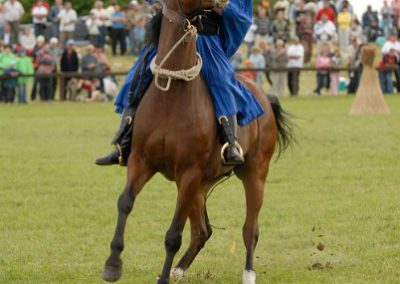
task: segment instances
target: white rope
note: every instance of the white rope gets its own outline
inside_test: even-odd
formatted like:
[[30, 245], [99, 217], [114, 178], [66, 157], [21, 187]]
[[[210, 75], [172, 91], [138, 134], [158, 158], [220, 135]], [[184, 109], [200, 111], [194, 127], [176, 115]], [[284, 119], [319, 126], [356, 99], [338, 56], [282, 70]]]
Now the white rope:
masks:
[[[176, 80], [191, 81], [195, 79], [199, 74], [201, 70], [203, 62], [201, 57], [199, 53], [197, 53], [197, 61], [196, 65], [189, 69], [179, 70], [170, 70], [162, 68], [163, 66], [172, 54], [185, 39], [190, 35], [196, 37], [198, 33], [196, 27], [190, 24], [189, 21], [187, 29], [185, 33], [181, 38], [172, 48], [163, 59], [160, 64], [156, 64], [156, 58], [153, 59], [150, 66], [152, 72], [155, 76], [155, 83], [156, 87], [163, 91], [167, 91], [170, 89], [172, 80]], [[167, 84], [164, 88], [160, 83], [159, 79], [168, 79]]]

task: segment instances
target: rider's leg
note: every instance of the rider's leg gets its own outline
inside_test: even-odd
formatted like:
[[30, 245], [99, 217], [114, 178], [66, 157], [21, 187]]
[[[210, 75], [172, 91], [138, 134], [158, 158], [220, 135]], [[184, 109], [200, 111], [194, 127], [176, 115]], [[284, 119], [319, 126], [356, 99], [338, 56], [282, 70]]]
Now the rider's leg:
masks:
[[[122, 121], [119, 129], [112, 142], [115, 147], [109, 154], [96, 160], [96, 165], [110, 165], [119, 164], [125, 167], [131, 150], [131, 143], [133, 127], [133, 123], [136, 111], [140, 101], [152, 80], [153, 76], [150, 69], [150, 63], [158, 51], [153, 46], [149, 47], [145, 47], [141, 52], [138, 59], [129, 73], [124, 84], [121, 89], [116, 100], [117, 112], [122, 112]], [[137, 75], [138, 70], [140, 70], [139, 75]]]
[[239, 165], [244, 163], [244, 159], [241, 147], [240, 146], [237, 141], [237, 122], [236, 115], [227, 117], [223, 116], [218, 119], [223, 129], [225, 137], [227, 141], [226, 145], [223, 149], [223, 160], [224, 164], [229, 165]]

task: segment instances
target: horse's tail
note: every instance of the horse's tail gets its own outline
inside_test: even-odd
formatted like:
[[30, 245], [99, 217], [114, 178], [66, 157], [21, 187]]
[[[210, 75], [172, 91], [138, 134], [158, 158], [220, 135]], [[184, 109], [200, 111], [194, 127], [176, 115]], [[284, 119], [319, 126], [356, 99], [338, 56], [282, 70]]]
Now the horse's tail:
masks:
[[290, 145], [295, 141], [294, 128], [295, 126], [292, 120], [292, 115], [286, 111], [282, 108], [278, 98], [272, 95], [267, 95], [271, 105], [275, 118], [278, 134], [277, 138], [278, 146], [278, 157], [287, 150]]

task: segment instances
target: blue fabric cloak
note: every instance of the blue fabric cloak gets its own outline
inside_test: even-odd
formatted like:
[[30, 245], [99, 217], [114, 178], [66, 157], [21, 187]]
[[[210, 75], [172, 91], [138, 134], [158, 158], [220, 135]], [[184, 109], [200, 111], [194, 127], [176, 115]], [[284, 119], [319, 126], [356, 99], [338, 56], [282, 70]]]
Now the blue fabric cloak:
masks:
[[[222, 19], [219, 35], [207, 36], [199, 36], [197, 42], [197, 48], [199, 53], [203, 59], [203, 67], [201, 71], [202, 76], [208, 86], [215, 107], [216, 117], [237, 115], [238, 123], [243, 126], [248, 124], [252, 121], [265, 113], [256, 98], [236, 79], [234, 70], [229, 62], [229, 58], [233, 56], [240, 46], [252, 22], [252, 0], [231, 0], [230, 4], [223, 10]], [[124, 108], [129, 106], [128, 98], [131, 82], [140, 62], [144, 55], [144, 50], [142, 50], [137, 61], [130, 71], [115, 101], [116, 108], [116, 112], [121, 113]], [[143, 84], [147, 85], [152, 81], [153, 75], [150, 69], [150, 63], [157, 53], [156, 47], [152, 47], [143, 68], [140, 72], [144, 77]]]

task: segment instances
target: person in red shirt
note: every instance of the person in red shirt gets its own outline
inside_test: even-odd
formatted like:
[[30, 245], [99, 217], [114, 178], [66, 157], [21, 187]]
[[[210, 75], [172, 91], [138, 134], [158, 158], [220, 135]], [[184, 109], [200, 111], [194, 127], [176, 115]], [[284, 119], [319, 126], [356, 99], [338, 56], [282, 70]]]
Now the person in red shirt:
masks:
[[380, 69], [379, 72], [379, 77], [382, 90], [383, 94], [392, 94], [393, 92], [393, 71], [398, 68], [398, 60], [396, 50], [392, 48], [393, 49], [390, 49], [389, 53], [385, 54], [379, 64]]
[[336, 13], [334, 9], [332, 7], [329, 0], [324, 0], [323, 3], [323, 8], [320, 10], [319, 11], [316, 16], [316, 21], [320, 21], [322, 16], [325, 15], [329, 16], [328, 17], [328, 20], [334, 23], [336, 23]]

